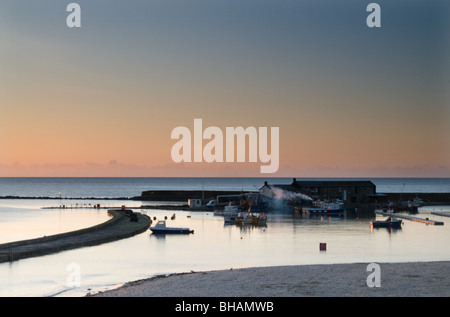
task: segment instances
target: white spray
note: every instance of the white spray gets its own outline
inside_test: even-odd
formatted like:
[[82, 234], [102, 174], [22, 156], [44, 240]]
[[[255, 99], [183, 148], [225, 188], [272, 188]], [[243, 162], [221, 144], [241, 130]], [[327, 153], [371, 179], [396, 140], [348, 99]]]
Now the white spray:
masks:
[[279, 199], [290, 200], [294, 200], [299, 199], [312, 201], [313, 199], [310, 197], [304, 194], [296, 192], [293, 192], [285, 190], [278, 188], [271, 188], [272, 191], [274, 195], [274, 198]]

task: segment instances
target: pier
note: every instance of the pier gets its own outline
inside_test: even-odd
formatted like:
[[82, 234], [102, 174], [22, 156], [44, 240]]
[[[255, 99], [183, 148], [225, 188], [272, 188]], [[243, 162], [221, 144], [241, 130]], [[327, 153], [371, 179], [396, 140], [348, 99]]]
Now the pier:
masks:
[[[123, 207], [119, 206], [99, 206], [94, 204], [94, 205], [88, 204], [90, 205], [75, 205], [61, 204], [63, 205], [51, 206], [44, 206], [40, 208], [43, 209], [109, 209], [107, 210], [114, 209], [120, 209]], [[130, 209], [142, 209], [142, 206], [128, 206], [125, 208]]]
[[121, 239], [130, 237], [143, 232], [149, 228], [150, 224], [150, 218], [146, 215], [139, 213], [134, 213], [136, 221], [131, 221], [131, 217], [126, 215], [132, 210], [108, 210], [108, 214], [112, 216], [110, 220], [95, 226], [70, 232], [32, 239], [0, 244], [0, 263], [15, 261], [20, 259], [49, 254], [71, 249], [82, 247], [92, 246]]
[[440, 216], [449, 217], [450, 217], [450, 212], [440, 212], [432, 211], [431, 214]]
[[442, 225], [445, 223], [443, 222], [438, 221], [427, 219], [429, 218], [421, 218], [412, 216], [389, 212], [384, 212], [380, 210], [375, 210], [375, 213], [378, 214], [385, 216], [388, 216], [398, 218], [405, 219], [417, 222], [434, 225]]
[[[130, 209], [150, 209], [167, 210], [188, 211], [213, 211], [214, 209], [213, 207], [203, 206], [197, 207], [193, 207], [186, 204], [159, 204], [157, 205], [146, 205], [127, 207], [125, 208]], [[96, 210], [101, 209], [121, 209], [121, 206], [107, 207], [109, 206], [102, 206], [98, 207], [94, 205], [87, 206], [83, 206], [77, 205], [79, 206], [67, 205], [61, 205], [57, 206], [44, 206], [40, 209], [68, 209], [66, 210], [73, 209], [92, 209]]]

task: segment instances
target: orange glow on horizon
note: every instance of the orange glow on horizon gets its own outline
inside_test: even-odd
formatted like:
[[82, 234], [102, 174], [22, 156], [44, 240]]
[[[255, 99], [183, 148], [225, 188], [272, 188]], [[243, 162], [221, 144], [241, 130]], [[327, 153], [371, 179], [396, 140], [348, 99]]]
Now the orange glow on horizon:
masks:
[[[159, 11], [143, 10], [138, 24], [127, 22], [135, 20], [137, 11], [125, 10], [126, 4], [104, 10], [100, 4], [91, 4], [92, 21], [77, 30], [67, 28], [59, 10], [50, 4], [39, 4], [39, 15], [31, 16], [17, 4], [9, 1], [1, 12], [0, 45], [0, 176], [269, 176], [259, 173], [260, 163], [195, 163], [175, 164], [171, 158], [171, 130], [178, 126], [192, 127], [194, 118], [202, 118], [205, 127], [279, 127], [279, 171], [272, 176], [348, 177], [365, 176], [411, 176], [450, 177], [450, 110], [446, 82], [448, 58], [439, 51], [447, 37], [440, 28], [444, 23], [437, 14], [437, 21], [411, 21], [421, 7], [390, 8], [408, 28], [395, 26], [369, 31], [365, 25], [355, 26], [356, 8], [349, 4], [326, 7], [294, 3], [281, 7], [274, 3], [256, 8], [274, 24], [269, 28], [265, 19], [255, 15], [253, 4], [242, 7], [236, 2], [228, 13], [220, 3], [208, 3], [210, 16], [206, 17], [201, 10], [190, 10], [182, 20], [170, 2], [159, 3], [165, 15], [153, 16]], [[333, 16], [336, 27], [327, 26], [329, 16]], [[142, 2], [139, 6], [147, 9], [155, 5]], [[424, 27], [413, 22], [430, 23]], [[55, 21], [62, 21], [60, 26], [54, 26]]]

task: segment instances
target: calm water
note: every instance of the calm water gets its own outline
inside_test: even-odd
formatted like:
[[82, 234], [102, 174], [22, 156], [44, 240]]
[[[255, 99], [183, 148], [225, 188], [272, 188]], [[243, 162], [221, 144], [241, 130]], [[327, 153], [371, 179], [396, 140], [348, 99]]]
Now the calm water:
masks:
[[[223, 219], [210, 212], [192, 212], [165, 210], [144, 210], [152, 217], [162, 218], [168, 216], [170, 226], [188, 227], [196, 231], [191, 235], [156, 237], [149, 231], [130, 238], [98, 246], [67, 251], [45, 256], [0, 264], [0, 296], [84, 296], [89, 290], [98, 291], [113, 287], [125, 282], [167, 273], [260, 266], [329, 263], [429, 261], [450, 260], [450, 230], [447, 222], [450, 218], [431, 215], [432, 209], [450, 211], [450, 206], [421, 208], [422, 216], [445, 222], [444, 226], [427, 225], [405, 220], [402, 230], [391, 232], [385, 229], [370, 230], [369, 219], [352, 219], [336, 220], [325, 218], [306, 218], [301, 215], [270, 213], [266, 227], [241, 227], [233, 225], [224, 225]], [[261, 187], [265, 179], [43, 179], [0, 179], [0, 196], [12, 195], [23, 196], [58, 196], [60, 191], [62, 197], [130, 197], [157, 186], [161, 189], [185, 186], [180, 188], [241, 188], [247, 190]], [[89, 226], [107, 220], [106, 210], [70, 210], [40, 209], [45, 205], [59, 205], [59, 200], [5, 200], [0, 200], [0, 242], [52, 234]], [[378, 191], [410, 192], [409, 188], [430, 188], [422, 191], [449, 191], [450, 179], [375, 179]], [[66, 200], [66, 204], [80, 204], [99, 203], [110, 206], [135, 205], [140, 202], [112, 200]], [[72, 265], [79, 267], [81, 274], [81, 285], [75, 288], [67, 284]], [[320, 242], [327, 242], [327, 252], [319, 252]], [[291, 179], [275, 179], [269, 183], [289, 183]], [[177, 218], [170, 221], [170, 216], [175, 213]]]

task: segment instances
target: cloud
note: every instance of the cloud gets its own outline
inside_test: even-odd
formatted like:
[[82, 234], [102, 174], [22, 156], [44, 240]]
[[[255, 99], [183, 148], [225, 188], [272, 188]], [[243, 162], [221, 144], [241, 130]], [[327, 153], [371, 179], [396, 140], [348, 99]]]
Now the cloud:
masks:
[[111, 160], [105, 164], [94, 162], [87, 162], [83, 164], [38, 164], [24, 165], [17, 162], [10, 165], [0, 164], [0, 177], [185, 177], [230, 177], [252, 177], [259, 176], [259, 165], [253, 163], [253, 168], [249, 168], [249, 165], [240, 164], [236, 164], [217, 163], [213, 164], [187, 163], [176, 164], [172, 162], [164, 165], [147, 166], [120, 162], [116, 160]]

